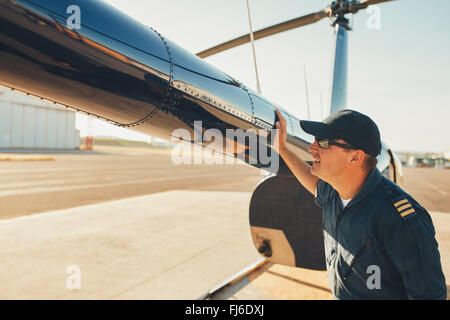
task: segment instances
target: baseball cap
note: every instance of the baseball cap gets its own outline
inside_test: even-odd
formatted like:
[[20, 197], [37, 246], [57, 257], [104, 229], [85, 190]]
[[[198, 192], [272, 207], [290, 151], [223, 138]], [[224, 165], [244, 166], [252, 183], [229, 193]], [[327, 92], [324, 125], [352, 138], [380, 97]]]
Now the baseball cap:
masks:
[[343, 109], [335, 112], [326, 118], [321, 122], [300, 120], [300, 125], [304, 131], [318, 138], [327, 139], [341, 139], [355, 147], [362, 150], [366, 153], [376, 157], [381, 151], [381, 144], [380, 133], [378, 128], [374, 121], [367, 116], [357, 111], [347, 109]]

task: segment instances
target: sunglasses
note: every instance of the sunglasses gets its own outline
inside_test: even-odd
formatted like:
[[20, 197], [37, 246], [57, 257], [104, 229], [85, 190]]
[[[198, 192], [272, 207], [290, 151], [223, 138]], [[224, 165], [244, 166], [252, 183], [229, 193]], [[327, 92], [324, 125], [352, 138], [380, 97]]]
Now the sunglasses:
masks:
[[315, 141], [317, 141], [320, 148], [327, 149], [331, 146], [329, 145], [334, 145], [339, 147], [347, 149], [351, 149], [355, 150], [358, 149], [348, 144], [344, 144], [336, 142], [331, 139], [326, 139], [316, 138]]

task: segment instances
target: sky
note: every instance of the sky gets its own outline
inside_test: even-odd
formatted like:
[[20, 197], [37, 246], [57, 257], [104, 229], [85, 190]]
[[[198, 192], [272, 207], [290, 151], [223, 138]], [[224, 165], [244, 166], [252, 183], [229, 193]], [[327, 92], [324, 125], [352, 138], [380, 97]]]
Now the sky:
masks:
[[[399, 0], [379, 5], [370, 10], [361, 11], [352, 17], [352, 30], [349, 35], [348, 107], [366, 114], [378, 124], [383, 139], [394, 151], [427, 152], [442, 152], [450, 149], [450, 22], [446, 14], [450, 11], [450, 0]], [[263, 96], [282, 107], [300, 119], [307, 119], [307, 113], [304, 74], [306, 68], [311, 116], [311, 120], [322, 120], [321, 101], [324, 108], [330, 103], [331, 66], [334, 42], [333, 30], [328, 18], [317, 23], [262, 39], [255, 42], [256, 57]], [[191, 52], [195, 53], [249, 32], [246, 0], [199, 0], [191, 1], [169, 0], [108, 0], [107, 2], [154, 29]], [[253, 31], [323, 9], [331, 1], [315, 0], [249, 0]], [[247, 44], [204, 59], [256, 91], [256, 81], [251, 46]], [[149, 140], [146, 136], [94, 120], [94, 135], [109, 135], [138, 140]], [[77, 126], [82, 136], [86, 134], [87, 122], [84, 115], [77, 115]]]

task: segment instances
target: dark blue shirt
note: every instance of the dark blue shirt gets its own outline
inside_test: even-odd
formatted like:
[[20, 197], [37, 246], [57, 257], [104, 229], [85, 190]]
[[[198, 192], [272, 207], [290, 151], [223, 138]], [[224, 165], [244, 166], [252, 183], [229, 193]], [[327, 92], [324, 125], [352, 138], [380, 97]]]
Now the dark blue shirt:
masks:
[[430, 216], [426, 210], [416, 202], [413, 198], [392, 182], [381, 175], [377, 169], [373, 169], [367, 177], [363, 187], [344, 209], [339, 194], [327, 183], [320, 180], [317, 186], [316, 203], [323, 208], [323, 227], [327, 268], [332, 292], [339, 299], [445, 299], [447, 290], [444, 276], [441, 265], [438, 245], [435, 239], [435, 230]]

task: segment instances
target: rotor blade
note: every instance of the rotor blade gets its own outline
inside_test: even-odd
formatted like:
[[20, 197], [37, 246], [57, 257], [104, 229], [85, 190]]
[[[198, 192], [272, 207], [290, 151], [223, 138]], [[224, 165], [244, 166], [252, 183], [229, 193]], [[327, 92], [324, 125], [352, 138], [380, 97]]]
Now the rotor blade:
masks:
[[363, 0], [359, 2], [362, 4], [367, 4], [368, 6], [373, 5], [380, 3], [391, 1], [395, 1], [393, 0]]
[[375, 5], [381, 3], [391, 1], [396, 1], [394, 0], [361, 0], [360, 2], [353, 5], [352, 4], [352, 8], [354, 8], [358, 11], [359, 10], [364, 9], [371, 5]]
[[[259, 30], [253, 33], [255, 40], [270, 36], [274, 34], [289, 30], [306, 25], [314, 23], [328, 16], [328, 11], [323, 10], [318, 12], [314, 13], [290, 20]], [[200, 58], [204, 58], [212, 55], [232, 48], [246, 43], [250, 42], [250, 36], [251, 35], [247, 34], [242, 36], [223, 43], [213, 47], [197, 53]]]

